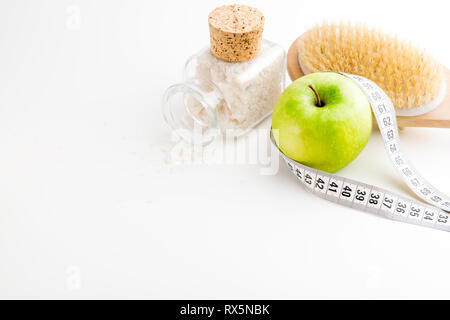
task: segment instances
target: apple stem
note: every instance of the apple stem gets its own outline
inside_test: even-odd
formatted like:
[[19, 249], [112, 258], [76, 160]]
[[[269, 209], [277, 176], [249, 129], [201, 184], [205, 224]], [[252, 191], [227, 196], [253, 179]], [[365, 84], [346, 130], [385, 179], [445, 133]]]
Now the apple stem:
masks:
[[313, 91], [316, 97], [316, 106], [318, 107], [322, 107], [325, 105], [323, 105], [318, 93], [314, 87], [313, 85], [309, 85], [308, 87]]

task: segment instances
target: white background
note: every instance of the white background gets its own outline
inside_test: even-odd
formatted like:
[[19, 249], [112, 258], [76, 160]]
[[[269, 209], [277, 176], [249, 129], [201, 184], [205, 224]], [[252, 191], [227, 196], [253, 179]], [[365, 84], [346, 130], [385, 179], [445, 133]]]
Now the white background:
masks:
[[[450, 298], [450, 237], [447, 233], [390, 221], [320, 200], [305, 192], [284, 166], [273, 176], [262, 176], [257, 165], [175, 165], [164, 161], [171, 134], [162, 120], [160, 102], [165, 87], [181, 80], [183, 61], [208, 43], [207, 14], [215, 7], [229, 1], [78, 1], [74, 0], [22, 1], [4, 0], [0, 7], [0, 298], [253, 298], [257, 299], [326, 298]], [[450, 24], [447, 1], [247, 1], [262, 10], [266, 17], [265, 37], [287, 47], [309, 26], [326, 18], [350, 19], [384, 27], [423, 45], [450, 67], [450, 43], [446, 40]], [[450, 192], [450, 130], [426, 129], [407, 129], [400, 134], [404, 150], [427, 178], [443, 191]], [[343, 175], [410, 195], [390, 165], [378, 133], [374, 132], [368, 145], [357, 160], [342, 171]]]

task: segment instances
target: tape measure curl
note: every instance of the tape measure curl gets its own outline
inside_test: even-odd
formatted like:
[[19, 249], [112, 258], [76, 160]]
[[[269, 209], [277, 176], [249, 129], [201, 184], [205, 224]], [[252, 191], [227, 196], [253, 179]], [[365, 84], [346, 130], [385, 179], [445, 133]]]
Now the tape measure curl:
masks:
[[428, 204], [389, 191], [381, 188], [338, 176], [308, 167], [291, 159], [282, 153], [279, 149], [272, 131], [271, 132], [271, 141], [278, 150], [288, 167], [292, 171], [307, 190], [324, 199], [346, 206], [381, 215], [390, 219], [443, 230], [450, 231], [450, 198], [438, 190], [425, 180], [401, 151], [395, 110], [391, 100], [377, 84], [363, 77], [344, 73], [340, 73], [356, 82], [368, 98], [380, 130], [389, 157], [394, 167], [407, 185], [417, 196]]

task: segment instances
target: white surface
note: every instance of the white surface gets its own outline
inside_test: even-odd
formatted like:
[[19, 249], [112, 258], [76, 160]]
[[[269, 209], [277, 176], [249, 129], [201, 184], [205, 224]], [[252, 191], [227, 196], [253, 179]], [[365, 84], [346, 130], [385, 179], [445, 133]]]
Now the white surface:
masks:
[[[163, 150], [169, 142], [169, 131], [163, 123], [160, 111], [160, 97], [168, 85], [181, 80], [181, 71], [185, 60], [208, 42], [206, 15], [220, 2], [154, 1], [11, 1], [0, 4], [0, 220], [0, 297], [5, 298], [397, 298], [449, 298], [450, 234], [394, 222], [320, 200], [304, 191], [284, 166], [276, 176], [262, 176], [257, 165], [195, 165], [181, 166], [166, 164]], [[450, 43], [443, 40], [441, 31], [450, 29], [446, 1], [376, 1], [369, 5], [364, 1], [311, 1], [250, 1], [267, 15], [265, 37], [287, 47], [308, 25], [325, 17], [357, 18], [372, 24], [387, 23], [386, 27], [421, 43], [450, 67]], [[449, 192], [450, 130], [408, 129], [401, 133], [403, 148], [420, 171], [441, 190]], [[389, 164], [379, 134], [374, 133], [367, 147], [356, 161], [342, 171], [343, 175], [401, 192], [408, 192]]]

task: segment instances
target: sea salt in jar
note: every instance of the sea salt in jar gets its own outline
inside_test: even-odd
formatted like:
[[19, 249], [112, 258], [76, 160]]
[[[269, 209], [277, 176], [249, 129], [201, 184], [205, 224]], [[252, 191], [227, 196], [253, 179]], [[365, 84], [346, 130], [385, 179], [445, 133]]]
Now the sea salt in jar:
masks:
[[184, 74], [185, 82], [168, 88], [163, 98], [163, 113], [165, 119], [174, 132], [187, 141], [194, 143], [206, 144], [212, 141], [220, 134], [237, 137], [243, 135], [270, 115], [280, 94], [284, 88], [285, 72], [285, 52], [281, 46], [266, 40], [262, 40], [264, 17], [257, 9], [241, 5], [218, 7], [209, 16], [211, 46], [199, 52], [187, 61]]

